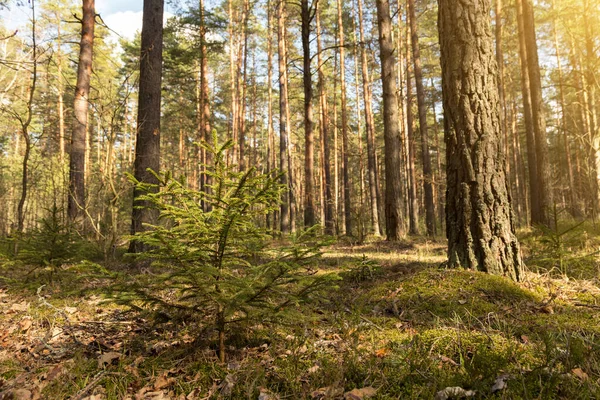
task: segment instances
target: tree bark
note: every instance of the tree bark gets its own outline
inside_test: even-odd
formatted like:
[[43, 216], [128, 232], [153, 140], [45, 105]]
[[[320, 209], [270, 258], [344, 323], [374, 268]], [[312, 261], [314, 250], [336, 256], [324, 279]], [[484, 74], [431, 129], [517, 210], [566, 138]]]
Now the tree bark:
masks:
[[[134, 167], [134, 177], [140, 182], [145, 184], [158, 185], [158, 180], [151, 171], [158, 174], [160, 167], [160, 125], [162, 68], [163, 26], [164, 0], [144, 0], [143, 21], [141, 36], [141, 44], [140, 67], [136, 145]], [[147, 201], [140, 200], [139, 197], [147, 191], [141, 187], [137, 185], [134, 189], [131, 235], [144, 231], [147, 224], [155, 223], [158, 218], [158, 210], [152, 209]], [[129, 251], [135, 253], [143, 251], [145, 246], [140, 242], [133, 240], [130, 244]], [[159, 186], [155, 186], [150, 191], [157, 191]]]
[[439, 10], [438, 23], [441, 53], [443, 95], [445, 114], [448, 120], [445, 138], [447, 149], [447, 206], [446, 211], [449, 266], [467, 268], [510, 277], [518, 281], [522, 276], [522, 264], [519, 246], [514, 230], [513, 216], [509, 200], [502, 144], [497, 83], [497, 70], [489, 18], [490, 0], [473, 0], [457, 3], [451, 0], [438, 0]]
[[365, 38], [363, 24], [363, 9], [362, 0], [357, 0], [358, 6], [358, 16], [360, 39], [361, 44], [360, 49], [363, 89], [363, 95], [365, 111], [365, 125], [367, 136], [367, 157], [368, 159], [367, 166], [369, 177], [369, 191], [371, 202], [371, 225], [372, 233], [376, 236], [380, 236], [379, 221], [379, 201], [377, 193], [377, 168], [375, 142], [374, 120], [372, 109], [372, 97], [369, 85], [369, 78], [366, 49], [365, 48]]
[[332, 193], [332, 188], [330, 162], [331, 153], [330, 149], [329, 130], [329, 121], [327, 95], [325, 75], [323, 71], [324, 67], [322, 63], [321, 27], [320, 22], [320, 8], [316, 8], [316, 15], [317, 54], [318, 74], [318, 87], [321, 113], [320, 120], [320, 134], [322, 154], [322, 180], [324, 188], [324, 232], [328, 235], [334, 235], [334, 201]]
[[313, 18], [313, 8], [309, 6], [309, 0], [301, 0], [301, 31], [303, 54], [303, 77], [304, 99], [304, 119], [305, 147], [304, 170], [305, 175], [304, 206], [304, 225], [309, 228], [315, 224], [315, 205], [314, 182], [314, 142], [312, 94], [313, 96], [310, 45], [310, 25]]
[[532, 109], [530, 89], [530, 81], [528, 72], [527, 53], [527, 48], [525, 38], [523, 14], [521, 4], [522, 0], [517, 0], [516, 6], [517, 10], [518, 33], [519, 39], [519, 53], [521, 72], [521, 88], [523, 103], [523, 111], [526, 134], [528, 175], [529, 180], [530, 208], [530, 218], [531, 223], [535, 223], [540, 220], [539, 190], [537, 178], [538, 174], [537, 169], [536, 140], [532, 113]]
[[553, 205], [551, 183], [551, 174], [549, 160], [543, 98], [537, 48], [533, 7], [531, 0], [521, 0], [523, 17], [525, 42], [527, 54], [527, 63], [530, 86], [531, 104], [533, 125], [535, 136], [535, 142], [537, 169], [538, 213], [535, 221], [532, 217], [532, 222], [549, 226], [553, 223], [550, 214]]
[[402, 219], [402, 185], [400, 173], [402, 169], [401, 160], [401, 146], [399, 124], [399, 112], [397, 94], [394, 49], [392, 41], [392, 27], [390, 15], [389, 0], [377, 0], [376, 4], [377, 8], [382, 82], [383, 90], [383, 109], [385, 156], [385, 175], [386, 179], [385, 196], [385, 203], [386, 237], [388, 241], [395, 241], [400, 240], [403, 234]]
[[405, 144], [407, 159], [408, 191], [409, 211], [409, 233], [416, 236], [419, 232], [418, 223], [418, 215], [419, 211], [418, 207], [415, 168], [414, 131], [414, 120], [412, 106], [412, 91], [411, 70], [410, 66], [411, 62], [410, 49], [410, 35], [406, 34], [406, 39], [407, 43], [406, 50], [406, 94], [406, 120], [407, 140]]
[[340, 89], [341, 93], [340, 98], [341, 105], [342, 141], [342, 171], [344, 199], [344, 218], [345, 234], [352, 237], [351, 192], [351, 184], [349, 176], [348, 137], [348, 117], [346, 93], [345, 62], [345, 46], [344, 27], [342, 17], [342, 0], [337, 0], [337, 13], [338, 33], [340, 64]]
[[83, 0], [82, 26], [76, 88], [75, 92], [73, 128], [71, 140], [69, 176], [68, 218], [73, 222], [82, 218], [85, 205], [85, 176], [86, 164], [85, 160], [86, 146], [86, 130], [88, 121], [89, 94], [92, 69], [94, 31], [95, 23], [95, 7], [94, 0]]
[[288, 233], [290, 230], [290, 218], [289, 207], [291, 187], [290, 183], [288, 179], [291, 174], [291, 170], [288, 155], [289, 130], [288, 111], [288, 86], [287, 63], [287, 58], [285, 46], [285, 35], [286, 13], [284, 0], [278, 0], [278, 56], [279, 78], [279, 117], [280, 139], [280, 170], [281, 174], [280, 183], [289, 189], [283, 192], [280, 210], [280, 229], [282, 233]]
[[423, 84], [423, 80], [418, 39], [418, 33], [415, 9], [414, 0], [407, 0], [411, 32], [411, 41], [413, 53], [413, 59], [416, 88], [419, 119], [419, 127], [421, 135], [421, 152], [423, 167], [423, 183], [425, 206], [427, 236], [434, 236], [436, 231], [435, 216], [435, 209], [432, 184], [433, 178], [431, 162], [429, 151], [429, 141], [427, 121], [427, 107], [425, 101], [425, 92]]

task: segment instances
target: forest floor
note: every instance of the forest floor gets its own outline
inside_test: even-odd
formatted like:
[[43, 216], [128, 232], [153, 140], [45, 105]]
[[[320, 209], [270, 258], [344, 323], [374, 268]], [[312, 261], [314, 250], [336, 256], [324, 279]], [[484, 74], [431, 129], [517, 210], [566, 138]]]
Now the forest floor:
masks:
[[[288, 323], [247, 326], [229, 334], [227, 362], [218, 363], [212, 333], [190, 324], [168, 320], [160, 321], [105, 300], [103, 294], [107, 284], [103, 279], [80, 278], [80, 265], [64, 266], [50, 278], [42, 269], [23, 275], [32, 268], [0, 259], [0, 399], [204, 399], [221, 398], [252, 399], [441, 399], [466, 397], [507, 399], [600, 398], [600, 275], [595, 256], [582, 258], [563, 246], [531, 248], [540, 240], [527, 233], [523, 240], [525, 257], [547, 267], [530, 267], [523, 282], [515, 283], [500, 277], [469, 271], [444, 269], [445, 242], [416, 239], [403, 244], [371, 243], [363, 245], [336, 244], [325, 251], [320, 268], [340, 272], [343, 278], [320, 303], [303, 306], [304, 320]], [[559, 271], [548, 272], [548, 257], [560, 257]], [[586, 245], [592, 250], [597, 243], [591, 239]]]

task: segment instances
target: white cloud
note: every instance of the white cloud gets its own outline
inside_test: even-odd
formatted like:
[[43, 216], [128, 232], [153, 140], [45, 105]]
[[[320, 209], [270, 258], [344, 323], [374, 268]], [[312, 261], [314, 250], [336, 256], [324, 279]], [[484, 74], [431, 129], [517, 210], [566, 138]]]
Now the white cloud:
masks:
[[143, 12], [141, 11], [133, 12], [135, 11], [120, 11], [112, 13], [102, 17], [110, 29], [116, 32], [123, 37], [130, 40], [134, 38], [137, 31], [141, 31]]
[[[119, 11], [103, 16], [103, 18], [108, 27], [119, 34], [121, 36], [127, 39], [132, 40], [135, 36], [136, 32], [141, 31], [142, 26], [143, 12], [141, 11]], [[165, 11], [164, 16], [164, 22], [166, 23], [167, 19], [173, 16], [172, 13]]]

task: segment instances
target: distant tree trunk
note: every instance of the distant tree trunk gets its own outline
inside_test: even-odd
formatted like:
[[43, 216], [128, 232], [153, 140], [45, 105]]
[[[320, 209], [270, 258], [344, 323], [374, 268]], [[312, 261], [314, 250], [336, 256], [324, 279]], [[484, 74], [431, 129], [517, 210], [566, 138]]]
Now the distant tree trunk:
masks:
[[525, 24], [521, 5], [522, 0], [517, 0], [517, 14], [519, 45], [519, 54], [521, 70], [521, 87], [523, 103], [523, 111], [526, 134], [527, 154], [527, 158], [530, 200], [531, 223], [537, 223], [541, 218], [539, 214], [540, 206], [538, 183], [537, 177], [538, 175], [537, 169], [536, 140], [533, 120], [530, 90], [530, 81], [528, 72], [527, 49], [525, 38], [524, 25]]
[[407, 156], [408, 188], [409, 212], [409, 233], [415, 235], [419, 233], [418, 222], [418, 207], [416, 183], [415, 168], [414, 131], [414, 122], [412, 107], [412, 87], [410, 67], [411, 62], [410, 49], [410, 35], [407, 34], [406, 39], [407, 40], [406, 53], [407, 64], [406, 71], [407, 103], [406, 110], [407, 141], [405, 145]]
[[389, 0], [377, 0], [376, 5], [377, 9], [381, 66], [381, 72], [383, 91], [383, 111], [385, 154], [385, 174], [386, 178], [385, 199], [386, 238], [390, 241], [396, 241], [401, 239], [403, 233], [402, 220], [402, 183], [400, 173], [402, 169], [401, 158], [401, 147], [399, 123], [399, 112], [397, 96], [394, 49], [392, 41], [392, 30]]
[[85, 161], [86, 145], [86, 130], [88, 122], [89, 93], [92, 70], [93, 45], [95, 21], [95, 9], [94, 0], [83, 0], [83, 7], [82, 26], [78, 67], [74, 104], [74, 114], [70, 153], [69, 178], [68, 215], [70, 221], [75, 221], [82, 216], [85, 205], [85, 175], [86, 165]]
[[[27, 111], [26, 118], [22, 119], [18, 116], [21, 127], [21, 133], [25, 142], [25, 147], [22, 162], [21, 187], [21, 195], [17, 207], [17, 233], [22, 234], [24, 230], [24, 226], [25, 214], [24, 210], [27, 199], [29, 179], [29, 161], [32, 145], [31, 137], [29, 132], [29, 128], [33, 118], [33, 102], [37, 85], [37, 73], [38, 53], [36, 31], [36, 23], [35, 0], [31, 0], [32, 24], [31, 28], [32, 36], [32, 60], [31, 85], [26, 89], [28, 90]], [[18, 254], [18, 243], [16, 240], [13, 253]], [[15, 154], [19, 156], [18, 141], [17, 141]]]
[[537, 48], [533, 7], [531, 0], [521, 0], [523, 16], [525, 42], [527, 53], [527, 62], [530, 87], [533, 125], [535, 136], [537, 171], [537, 189], [539, 193], [537, 219], [532, 222], [550, 226], [552, 222], [550, 213], [553, 206], [551, 182], [551, 174], [549, 160], [543, 98]]
[[331, 188], [332, 186], [330, 164], [330, 158], [329, 121], [326, 85], [325, 76], [323, 71], [324, 67], [322, 63], [321, 27], [320, 22], [320, 9], [317, 7], [316, 14], [317, 55], [318, 73], [318, 87], [321, 113], [320, 120], [320, 132], [322, 155], [322, 162], [324, 194], [324, 232], [329, 235], [334, 235], [334, 202]]
[[[204, 0], [199, 0], [199, 6], [200, 28], [200, 102], [201, 106], [200, 113], [201, 117], [200, 136], [205, 142], [212, 145], [211, 120], [210, 101], [208, 79], [208, 55], [206, 43], [206, 28], [204, 14]], [[210, 193], [210, 185], [212, 185], [212, 177], [208, 174], [204, 173], [202, 178], [203, 188], [204, 191]], [[205, 165], [212, 166], [212, 154], [202, 149], [202, 160]], [[208, 203], [204, 205], [206, 211], [210, 211], [210, 206]]]
[[309, 228], [315, 224], [315, 205], [314, 182], [314, 143], [312, 99], [313, 90], [312, 85], [311, 59], [310, 50], [310, 25], [314, 15], [312, 7], [309, 4], [309, 0], [301, 0], [301, 31], [303, 54], [303, 77], [304, 99], [304, 117], [305, 147], [304, 170], [305, 174], [304, 207], [304, 225]]
[[248, 79], [247, 80], [248, 50], [248, 27], [250, 8], [249, 0], [244, 0], [241, 19], [243, 27], [241, 32], [241, 36], [238, 50], [236, 74], [237, 76], [237, 98], [238, 104], [237, 108], [238, 112], [237, 128], [238, 134], [239, 156], [239, 171], [246, 171], [246, 104], [247, 100], [246, 98]]
[[369, 190], [371, 202], [372, 231], [375, 236], [380, 236], [379, 219], [379, 199], [377, 193], [377, 168], [375, 142], [375, 136], [374, 121], [372, 109], [372, 97], [369, 85], [370, 80], [368, 71], [367, 56], [365, 45], [365, 38], [363, 24], [363, 11], [362, 0], [357, 0], [358, 4], [358, 16], [360, 39], [361, 44], [360, 49], [363, 89], [363, 95], [365, 111], [365, 124], [367, 136], [367, 149], [369, 184]]
[[338, 40], [340, 59], [340, 85], [341, 95], [340, 100], [341, 104], [342, 142], [342, 172], [343, 180], [344, 206], [345, 234], [352, 237], [351, 192], [351, 184], [349, 176], [348, 139], [348, 117], [346, 95], [345, 60], [345, 47], [344, 27], [342, 17], [342, 0], [337, 0], [337, 18]]
[[434, 236], [436, 231], [435, 216], [435, 209], [432, 184], [433, 178], [429, 149], [429, 141], [427, 121], [427, 107], [425, 101], [425, 92], [423, 84], [423, 80], [418, 39], [418, 33], [415, 9], [414, 4], [414, 0], [408, 0], [408, 6], [411, 31], [411, 40], [413, 55], [414, 72], [416, 85], [418, 111], [419, 115], [419, 127], [421, 135], [421, 152], [423, 167], [423, 183], [425, 207], [427, 236]]
[[438, 22], [441, 53], [443, 96], [445, 113], [448, 121], [445, 137], [447, 148], [447, 229], [449, 266], [467, 268], [510, 277], [518, 281], [522, 276], [522, 264], [519, 246], [514, 230], [513, 216], [509, 200], [502, 149], [496, 65], [489, 19], [490, 0], [474, 0], [457, 5], [453, 0], [439, 0], [439, 18]]
[[56, 58], [57, 70], [57, 99], [58, 101], [57, 108], [59, 123], [59, 160], [62, 168], [65, 157], [65, 131], [64, 108], [64, 92], [62, 63], [63, 58], [61, 46], [62, 46], [62, 37], [60, 21], [61, 21], [58, 11], [56, 16], [58, 21], [57, 32]]
[[[574, 180], [573, 171], [567, 126], [566, 110], [564, 88], [562, 64], [560, 54], [560, 48], [556, 25], [557, 23], [555, 15], [553, 22], [553, 34], [554, 44], [556, 55], [557, 69], [559, 84], [559, 94], [561, 114], [560, 123], [560, 129], [562, 132], [563, 144], [565, 155], [565, 160], [567, 169], [566, 173], [569, 186], [567, 191], [569, 200], [569, 210], [574, 217], [581, 217], [581, 211], [578, 209], [577, 194], [576, 188]], [[552, 5], [553, 10], [556, 12], [555, 5], [555, 1], [553, 0]]]
[[[273, 37], [273, 14], [271, 0], [268, 0], [267, 7], [267, 171], [270, 175], [276, 168], [275, 141], [273, 122], [273, 103], [272, 79], [273, 44], [272, 45]], [[276, 229], [276, 213], [275, 212], [267, 214], [267, 228]]]
[[[158, 180], [150, 170], [158, 174], [160, 166], [160, 124], [161, 102], [162, 62], [164, 0], [144, 0], [143, 21], [141, 37], [141, 48], [138, 104], [137, 133], [134, 168], [134, 176], [140, 183], [158, 185]], [[144, 231], [147, 224], [155, 223], [158, 218], [158, 210], [151, 208], [148, 202], [138, 198], [147, 192], [137, 185], [134, 190], [131, 235]], [[129, 251], [135, 253], [144, 251], [144, 245], [140, 242], [133, 240], [130, 244]], [[158, 186], [151, 190], [157, 190]]]
[[279, 77], [279, 113], [280, 143], [280, 166], [281, 178], [280, 183], [289, 189], [282, 194], [282, 199], [280, 209], [280, 229], [282, 233], [288, 233], [290, 230], [290, 223], [289, 206], [291, 191], [291, 186], [288, 179], [291, 174], [291, 170], [288, 156], [289, 128], [288, 113], [286, 112], [288, 108], [288, 86], [287, 63], [287, 58], [285, 46], [285, 35], [286, 13], [284, 0], [278, 0], [278, 55]]
[[[229, 22], [228, 26], [229, 40], [229, 58], [231, 105], [230, 128], [231, 129], [230, 138], [234, 144], [238, 143], [238, 94], [238, 79], [237, 81], [238, 71], [236, 67], [235, 42], [235, 29], [234, 31], [235, 20], [233, 4], [233, 0], [228, 0], [228, 6]], [[231, 161], [234, 165], [239, 162], [237, 155], [238, 151], [236, 146], [234, 145], [231, 152]]]

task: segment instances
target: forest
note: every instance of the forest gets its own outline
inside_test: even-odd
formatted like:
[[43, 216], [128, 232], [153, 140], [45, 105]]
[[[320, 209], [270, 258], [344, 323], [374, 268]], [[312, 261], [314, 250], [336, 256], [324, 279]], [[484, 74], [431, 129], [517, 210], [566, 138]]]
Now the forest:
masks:
[[141, 27], [131, 38], [121, 32], [136, 25], [133, 19], [116, 23], [106, 11], [107, 0], [0, 0], [0, 399], [157, 399], [347, 399], [596, 399], [600, 391], [600, 0], [123, 0], [120, 6], [140, 9]]

